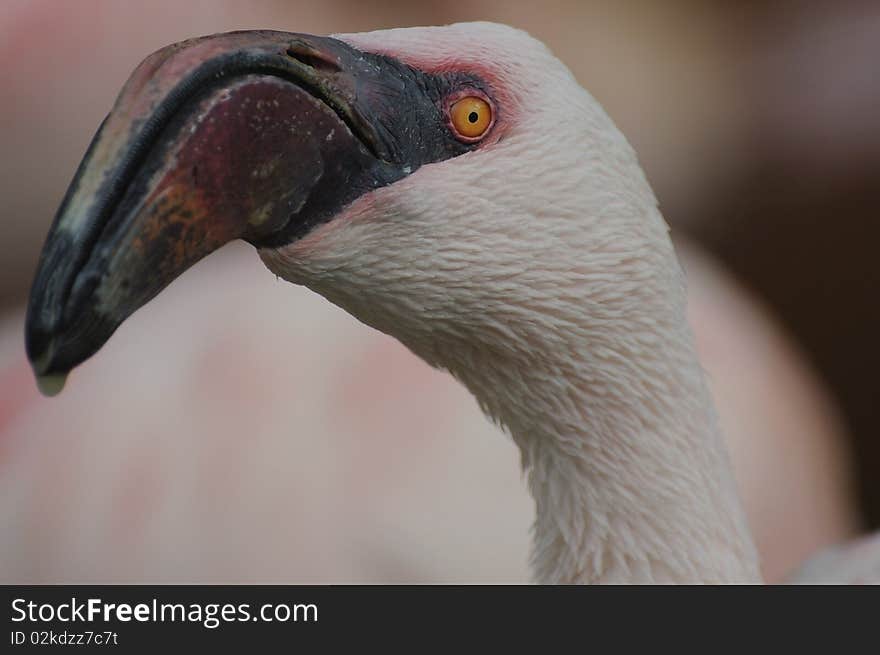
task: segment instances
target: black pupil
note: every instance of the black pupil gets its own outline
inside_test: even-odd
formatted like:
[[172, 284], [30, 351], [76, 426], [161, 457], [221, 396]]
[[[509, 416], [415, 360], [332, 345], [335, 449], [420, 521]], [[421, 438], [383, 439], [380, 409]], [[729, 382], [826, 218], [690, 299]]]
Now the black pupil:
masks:
[[478, 121], [479, 117], [478, 113], [474, 111], [473, 111], [468, 114], [468, 119], [470, 123], [475, 123]]

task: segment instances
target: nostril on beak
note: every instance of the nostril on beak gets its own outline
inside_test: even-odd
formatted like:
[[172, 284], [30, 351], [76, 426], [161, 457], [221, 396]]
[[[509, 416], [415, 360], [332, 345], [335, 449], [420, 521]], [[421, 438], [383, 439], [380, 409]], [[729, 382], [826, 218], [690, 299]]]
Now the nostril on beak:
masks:
[[317, 50], [310, 45], [304, 42], [295, 42], [287, 48], [286, 53], [288, 56], [313, 69], [319, 72], [326, 73], [338, 73], [342, 70], [340, 64], [330, 55], [321, 51]]

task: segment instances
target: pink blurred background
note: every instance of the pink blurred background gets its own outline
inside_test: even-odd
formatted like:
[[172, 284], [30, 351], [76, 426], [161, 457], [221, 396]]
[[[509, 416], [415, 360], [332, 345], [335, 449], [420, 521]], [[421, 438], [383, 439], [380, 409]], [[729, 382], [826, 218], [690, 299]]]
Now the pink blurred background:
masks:
[[76, 370], [60, 399], [39, 398], [23, 354], [22, 311], [42, 239], [87, 143], [130, 72], [148, 52], [180, 39], [232, 29], [269, 28], [322, 34], [480, 19], [511, 23], [544, 40], [606, 109], [633, 143], [679, 242], [692, 285], [691, 311], [768, 577], [777, 580], [815, 550], [880, 522], [880, 450], [876, 371], [880, 367], [877, 247], [880, 172], [880, 87], [875, 70], [880, 48], [880, 6], [869, 2], [489, 2], [153, 2], [143, 5], [105, 1], [6, 0], [0, 7], [0, 177], [5, 275], [0, 277], [0, 575], [3, 582], [144, 581], [382, 582], [387, 581], [525, 581], [531, 507], [512, 444], [482, 418], [470, 397], [443, 373], [430, 370], [391, 339], [369, 330], [313, 294], [273, 279], [246, 245], [236, 243], [198, 265], [120, 329], [100, 355]]

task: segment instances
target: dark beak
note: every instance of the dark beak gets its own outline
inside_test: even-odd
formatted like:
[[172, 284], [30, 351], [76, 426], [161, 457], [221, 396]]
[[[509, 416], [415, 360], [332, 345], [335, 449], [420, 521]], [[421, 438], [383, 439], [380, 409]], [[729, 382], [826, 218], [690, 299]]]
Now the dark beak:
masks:
[[333, 38], [263, 31], [216, 35], [172, 45], [151, 55], [134, 71], [93, 140], [69, 188], [47, 237], [31, 292], [26, 325], [26, 349], [37, 377], [62, 376], [97, 351], [123, 321], [195, 262], [231, 240], [241, 238], [259, 247], [276, 247], [295, 240], [369, 190], [398, 180], [425, 162], [448, 158], [465, 150], [425, 123], [442, 127], [442, 80], [431, 79], [393, 59], [360, 52]]

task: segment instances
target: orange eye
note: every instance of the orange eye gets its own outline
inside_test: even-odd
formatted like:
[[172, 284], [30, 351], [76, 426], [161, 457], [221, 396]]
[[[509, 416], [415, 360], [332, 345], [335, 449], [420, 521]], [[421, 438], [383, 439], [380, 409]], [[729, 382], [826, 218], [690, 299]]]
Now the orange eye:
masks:
[[477, 96], [466, 96], [455, 102], [450, 109], [450, 119], [453, 127], [459, 136], [468, 140], [480, 138], [486, 133], [492, 122], [492, 108], [485, 100]]

